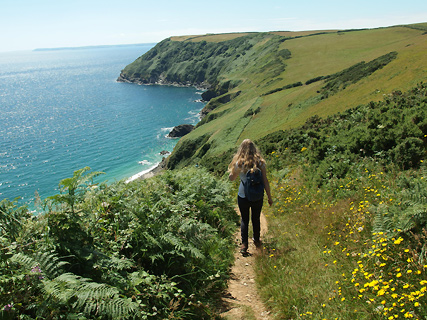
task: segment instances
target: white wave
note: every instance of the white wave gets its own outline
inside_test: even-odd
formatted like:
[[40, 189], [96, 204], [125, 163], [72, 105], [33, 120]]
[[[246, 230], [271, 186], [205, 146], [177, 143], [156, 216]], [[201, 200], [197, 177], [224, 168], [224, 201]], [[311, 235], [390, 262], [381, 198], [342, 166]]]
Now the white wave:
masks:
[[153, 164], [149, 161], [147, 160], [144, 160], [137, 162], [142, 165], [148, 165]]
[[189, 117], [185, 118], [185, 121], [192, 122], [190, 123], [197, 124], [200, 120], [200, 109], [198, 112], [192, 111], [189, 112]]
[[168, 132], [172, 131], [174, 127], [164, 127], [166, 128], [161, 128], [162, 131]]
[[159, 164], [160, 163], [156, 163], [155, 165], [148, 169], [140, 172], [132, 176], [125, 181], [125, 183], [128, 183], [137, 179], [141, 177], [145, 174], [151, 171], [156, 168]]

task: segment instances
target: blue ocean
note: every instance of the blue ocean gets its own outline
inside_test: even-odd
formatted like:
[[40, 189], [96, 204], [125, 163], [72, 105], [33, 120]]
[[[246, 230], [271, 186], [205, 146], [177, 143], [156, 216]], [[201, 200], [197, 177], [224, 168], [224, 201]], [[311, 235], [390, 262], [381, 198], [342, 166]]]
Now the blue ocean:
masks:
[[122, 69], [151, 48], [153, 44], [143, 45], [0, 53], [0, 200], [7, 198], [11, 200], [20, 197], [19, 201], [32, 207], [37, 192], [42, 200], [57, 193], [60, 180], [71, 177], [75, 170], [88, 166], [94, 171], [103, 171], [102, 180], [112, 182], [133, 177], [156, 166], [162, 159], [161, 151], [171, 152], [178, 140], [165, 137], [174, 126], [185, 123], [194, 124], [199, 120], [198, 114], [204, 105], [198, 101], [201, 94], [194, 88], [183, 88], [168, 86], [143, 86], [115, 81]]

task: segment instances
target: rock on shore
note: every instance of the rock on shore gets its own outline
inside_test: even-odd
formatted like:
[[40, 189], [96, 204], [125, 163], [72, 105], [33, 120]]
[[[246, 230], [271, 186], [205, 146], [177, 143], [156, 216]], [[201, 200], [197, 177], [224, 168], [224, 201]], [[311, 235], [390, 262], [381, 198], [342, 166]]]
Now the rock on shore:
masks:
[[174, 127], [172, 130], [168, 135], [169, 138], [176, 138], [181, 137], [191, 132], [194, 128], [194, 126], [189, 124], [184, 124]]

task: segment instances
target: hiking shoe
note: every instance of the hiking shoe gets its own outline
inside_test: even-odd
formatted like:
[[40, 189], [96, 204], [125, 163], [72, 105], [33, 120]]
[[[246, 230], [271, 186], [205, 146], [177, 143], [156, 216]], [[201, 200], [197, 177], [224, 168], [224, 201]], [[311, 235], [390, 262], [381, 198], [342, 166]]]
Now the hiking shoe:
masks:
[[261, 240], [257, 240], [253, 239], [254, 244], [256, 248], [261, 248], [262, 244]]
[[242, 243], [240, 250], [241, 253], [246, 253], [248, 249], [248, 243]]

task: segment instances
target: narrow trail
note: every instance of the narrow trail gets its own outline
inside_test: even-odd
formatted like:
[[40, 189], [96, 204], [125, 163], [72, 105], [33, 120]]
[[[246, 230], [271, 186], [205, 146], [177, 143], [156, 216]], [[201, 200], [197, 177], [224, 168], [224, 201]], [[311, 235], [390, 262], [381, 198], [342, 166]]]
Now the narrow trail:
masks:
[[[256, 248], [252, 241], [249, 241], [248, 255], [243, 256], [240, 252], [240, 230], [233, 235], [236, 243], [236, 249], [234, 254], [235, 262], [231, 270], [231, 276], [228, 284], [228, 288], [222, 299], [225, 311], [221, 314], [225, 319], [232, 320], [248, 320], [248, 315], [252, 315], [257, 320], [270, 320], [270, 313], [265, 307], [257, 291], [255, 280], [256, 275], [254, 268], [256, 256], [262, 252]], [[263, 213], [261, 213], [261, 240], [268, 229], [267, 222]]]

